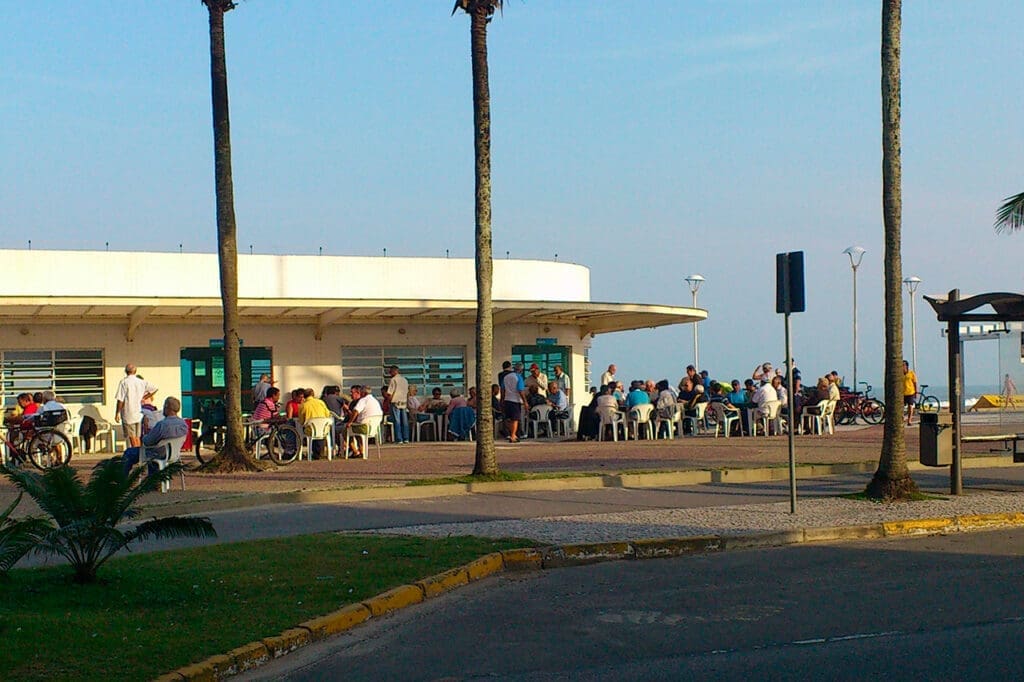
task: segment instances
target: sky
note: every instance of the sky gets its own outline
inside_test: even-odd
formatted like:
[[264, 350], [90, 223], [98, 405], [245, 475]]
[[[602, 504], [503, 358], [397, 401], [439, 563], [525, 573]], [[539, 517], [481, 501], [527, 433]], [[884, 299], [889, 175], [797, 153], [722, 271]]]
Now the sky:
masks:
[[[594, 301], [690, 305], [687, 274], [705, 276], [698, 303], [710, 316], [700, 327], [700, 363], [717, 378], [745, 377], [762, 361], [784, 361], [784, 320], [774, 312], [775, 253], [805, 252], [807, 311], [792, 317], [794, 355], [806, 378], [834, 369], [852, 379], [852, 272], [844, 248], [857, 244], [867, 249], [858, 273], [858, 376], [881, 387], [883, 348], [879, 2], [652, 1], [628, 4], [582, 0], [509, 0], [489, 28], [492, 133], [494, 254], [499, 257], [567, 260], [589, 266]], [[445, 1], [368, 2], [245, 0], [225, 17], [239, 247], [266, 253], [361, 255], [472, 257], [474, 216], [472, 110], [468, 19]], [[214, 252], [215, 230], [207, 13], [198, 0], [66, 0], [55, 4], [0, 0], [0, 137], [0, 248], [89, 249]], [[1024, 235], [998, 235], [991, 226], [1001, 199], [1024, 190], [1018, 159], [1024, 146], [1024, 95], [1017, 85], [1024, 49], [1014, 28], [1024, 23], [1024, 3], [998, 0], [905, 2], [902, 39], [903, 270], [924, 280], [918, 294], [1023, 290], [1019, 262]], [[590, 352], [595, 374], [614, 361], [622, 378], [678, 378], [693, 355], [691, 326], [598, 335]], [[925, 383], [945, 384], [945, 342], [929, 306], [917, 298], [918, 373]], [[995, 343], [968, 346], [966, 384], [999, 383]], [[906, 355], [910, 357], [910, 305], [905, 295]]]

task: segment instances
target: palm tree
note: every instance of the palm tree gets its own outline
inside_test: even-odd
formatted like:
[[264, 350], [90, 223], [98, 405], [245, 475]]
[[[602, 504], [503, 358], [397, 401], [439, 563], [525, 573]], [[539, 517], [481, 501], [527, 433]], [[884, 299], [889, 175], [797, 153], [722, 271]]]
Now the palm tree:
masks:
[[1007, 198], [997, 212], [995, 226], [997, 232], [1008, 232], [1017, 231], [1024, 227], [1024, 193]]
[[128, 529], [117, 527], [124, 521], [134, 519], [139, 513], [136, 504], [141, 497], [158, 490], [163, 482], [172, 480], [184, 467], [179, 463], [174, 463], [149, 476], [143, 476], [146, 467], [136, 467], [126, 475], [121, 457], [114, 457], [100, 462], [95, 466], [87, 484], [83, 484], [73, 467], [59, 467], [40, 473], [5, 468], [1, 471], [22, 491], [30, 496], [56, 524], [55, 528], [49, 524], [46, 532], [38, 533], [34, 551], [65, 557], [74, 569], [76, 583], [95, 582], [98, 569], [112, 556], [131, 543], [151, 538], [162, 539], [185, 537], [203, 538], [217, 536], [209, 518], [187, 517], [155, 518]]
[[477, 298], [476, 337], [476, 383], [479, 393], [474, 475], [490, 475], [498, 472], [493, 433], [493, 412], [488, 389], [493, 368], [492, 251], [491, 212], [490, 107], [487, 47], [487, 27], [496, 10], [502, 9], [503, 0], [456, 0], [451, 14], [461, 9], [470, 16], [471, 54], [473, 86], [475, 170], [475, 251]]
[[882, 447], [878, 468], [866, 490], [867, 496], [883, 499], [902, 499], [917, 491], [916, 485], [910, 476], [907, 464], [903, 421], [899, 409], [903, 402], [902, 352], [903, 338], [901, 243], [901, 158], [900, 137], [901, 101], [900, 58], [901, 0], [882, 0], [881, 66], [883, 177], [882, 197], [885, 243], [884, 252], [885, 346], [885, 401], [892, 411], [885, 422]]
[[216, 471], [257, 470], [259, 465], [246, 453], [241, 408], [241, 373], [238, 300], [237, 233], [234, 208], [231, 157], [230, 126], [224, 32], [224, 14], [235, 7], [234, 0], [201, 0], [208, 10], [209, 15], [212, 103], [214, 138], [216, 207], [217, 215], [218, 255], [223, 315], [226, 433], [223, 449], [204, 469]]

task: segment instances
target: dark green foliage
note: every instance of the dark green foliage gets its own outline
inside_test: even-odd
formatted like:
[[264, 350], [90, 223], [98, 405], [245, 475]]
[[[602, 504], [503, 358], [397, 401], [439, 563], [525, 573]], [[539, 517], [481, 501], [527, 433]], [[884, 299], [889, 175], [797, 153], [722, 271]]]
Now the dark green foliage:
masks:
[[21, 558], [35, 546], [44, 535], [54, 528], [47, 520], [31, 517], [16, 520], [9, 518], [21, 500], [24, 494], [19, 494], [15, 501], [5, 510], [0, 513], [0, 576], [4, 576], [17, 562]]
[[100, 462], [94, 467], [88, 483], [81, 482], [77, 471], [70, 467], [61, 467], [41, 473], [7, 469], [2, 471], [16, 486], [29, 495], [56, 524], [35, 538], [35, 551], [65, 557], [74, 569], [76, 582], [87, 583], [95, 581], [97, 570], [113, 555], [133, 542], [150, 538], [161, 539], [180, 537], [213, 537], [217, 534], [208, 518], [173, 517], [149, 520], [132, 527], [118, 527], [122, 522], [134, 519], [139, 514], [137, 504], [140, 498], [159, 489], [162, 482], [170, 480], [183, 469], [181, 463], [174, 463], [154, 475], [144, 476], [145, 467], [137, 467], [125, 475], [121, 457], [114, 457]]

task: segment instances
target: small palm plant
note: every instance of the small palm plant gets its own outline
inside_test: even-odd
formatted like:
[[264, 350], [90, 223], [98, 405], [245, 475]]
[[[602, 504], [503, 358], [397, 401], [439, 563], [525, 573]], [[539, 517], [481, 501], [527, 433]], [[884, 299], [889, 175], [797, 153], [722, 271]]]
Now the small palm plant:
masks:
[[20, 493], [13, 503], [5, 510], [0, 513], [0, 576], [5, 576], [10, 569], [27, 553], [34, 547], [44, 535], [53, 530], [52, 524], [48, 521], [43, 519], [30, 517], [16, 520], [10, 517], [24, 495]]
[[83, 484], [73, 467], [61, 467], [41, 473], [8, 469], [2, 471], [14, 484], [33, 499], [43, 511], [52, 518], [56, 526], [40, 536], [34, 547], [37, 552], [62, 556], [72, 565], [75, 582], [90, 583], [95, 581], [97, 570], [112, 556], [133, 542], [151, 538], [160, 539], [183, 537], [205, 538], [217, 536], [209, 518], [185, 517], [154, 518], [129, 528], [118, 527], [122, 522], [131, 520], [138, 516], [137, 502], [143, 496], [159, 489], [162, 482], [171, 480], [184, 467], [179, 463], [174, 463], [149, 476], [142, 476], [146, 467], [137, 467], [126, 475], [120, 456], [99, 462], [94, 468], [88, 482]]

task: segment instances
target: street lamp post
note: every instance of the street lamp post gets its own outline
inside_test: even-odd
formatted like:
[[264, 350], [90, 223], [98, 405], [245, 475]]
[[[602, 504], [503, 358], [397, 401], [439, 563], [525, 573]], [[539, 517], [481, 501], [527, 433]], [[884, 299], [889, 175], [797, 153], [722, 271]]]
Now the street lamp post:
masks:
[[[703, 276], [699, 274], [692, 274], [685, 279], [692, 293], [692, 307], [697, 308], [697, 295], [698, 291], [705, 280]], [[694, 367], [699, 371], [701, 368], [699, 362], [698, 331], [698, 324], [695, 320], [693, 324]]]
[[913, 276], [902, 280], [907, 287], [910, 297], [911, 325], [912, 347], [912, 367], [915, 372], [917, 371], [916, 358], [917, 345], [916, 340], [916, 325], [915, 302], [915, 294], [918, 287], [922, 280], [919, 277]]
[[862, 247], [858, 246], [850, 246], [842, 252], [849, 256], [852, 270], [853, 284], [853, 347], [852, 354], [853, 364], [852, 368], [853, 372], [853, 391], [858, 390], [857, 369], [857, 334], [858, 330], [857, 317], [857, 271], [866, 250]]

